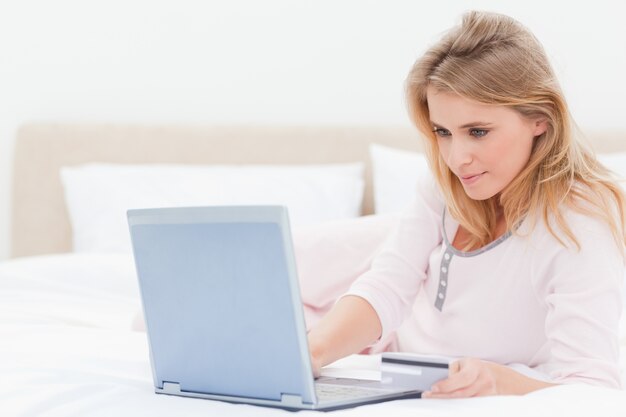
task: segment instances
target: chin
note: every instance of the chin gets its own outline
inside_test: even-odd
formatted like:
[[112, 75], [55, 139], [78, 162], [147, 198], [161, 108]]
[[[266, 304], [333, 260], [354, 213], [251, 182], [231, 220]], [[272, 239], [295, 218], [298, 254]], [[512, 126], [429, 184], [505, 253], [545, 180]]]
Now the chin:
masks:
[[465, 192], [467, 196], [474, 200], [481, 201], [490, 199], [492, 197], [498, 193], [496, 192], [492, 192], [481, 190], [476, 190], [468, 189], [464, 188]]

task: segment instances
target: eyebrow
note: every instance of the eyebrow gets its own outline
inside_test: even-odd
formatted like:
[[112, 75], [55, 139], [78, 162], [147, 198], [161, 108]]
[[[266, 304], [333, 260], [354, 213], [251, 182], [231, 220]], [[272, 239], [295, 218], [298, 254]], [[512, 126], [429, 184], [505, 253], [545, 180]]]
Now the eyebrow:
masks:
[[[459, 127], [463, 129], [471, 127], [485, 127], [493, 125], [493, 123], [488, 122], [477, 121], [473, 122], [467, 123]], [[434, 126], [443, 127], [443, 125], [435, 122], [431, 120], [431, 122]]]

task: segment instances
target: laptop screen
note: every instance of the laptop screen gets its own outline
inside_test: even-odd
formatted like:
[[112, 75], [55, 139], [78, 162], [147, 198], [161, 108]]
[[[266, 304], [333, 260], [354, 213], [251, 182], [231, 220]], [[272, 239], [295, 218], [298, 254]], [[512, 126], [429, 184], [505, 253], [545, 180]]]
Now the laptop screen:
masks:
[[314, 402], [314, 391], [301, 304], [286, 210], [279, 206], [219, 207], [130, 210], [128, 216], [150, 347], [155, 386], [162, 387], [164, 382], [178, 383], [183, 391], [279, 400], [282, 394], [301, 395], [304, 402]]

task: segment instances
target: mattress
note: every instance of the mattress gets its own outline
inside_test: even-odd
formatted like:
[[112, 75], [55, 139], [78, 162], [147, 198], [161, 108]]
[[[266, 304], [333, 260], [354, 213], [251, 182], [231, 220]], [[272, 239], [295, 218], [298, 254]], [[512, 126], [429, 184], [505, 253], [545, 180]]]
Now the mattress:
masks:
[[[135, 416], [275, 416], [292, 414], [283, 410], [197, 399], [159, 395], [154, 393], [146, 334], [133, 329], [133, 322], [141, 308], [132, 258], [123, 254], [91, 254], [37, 256], [0, 262], [0, 416]], [[524, 396], [503, 396], [448, 400], [402, 400], [337, 411], [331, 414], [351, 416], [590, 416], [626, 416], [626, 391], [582, 385], [567, 385], [544, 389]], [[377, 372], [380, 357], [355, 355], [330, 366], [328, 370]], [[298, 415], [320, 415], [316, 412], [303, 411]], [[622, 362], [622, 378], [626, 377], [626, 363]], [[623, 345], [623, 361], [626, 350]]]

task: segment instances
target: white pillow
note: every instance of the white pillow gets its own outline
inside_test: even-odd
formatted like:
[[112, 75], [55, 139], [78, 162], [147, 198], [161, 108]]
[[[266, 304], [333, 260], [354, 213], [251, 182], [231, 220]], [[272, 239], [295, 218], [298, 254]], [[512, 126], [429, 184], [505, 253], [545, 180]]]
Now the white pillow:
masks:
[[419, 177], [423, 175], [431, 175], [425, 155], [416, 152], [406, 151], [371, 143], [369, 151], [372, 163], [374, 203], [376, 214], [387, 214], [401, 211], [415, 199], [416, 187]]
[[364, 186], [363, 173], [364, 167], [362, 163], [289, 166], [281, 165], [217, 165], [213, 166], [195, 165], [141, 165], [93, 164], [61, 168], [61, 177], [73, 232], [73, 252], [130, 252], [130, 241], [125, 212], [131, 208], [219, 205], [260, 204], [278, 204], [287, 206], [292, 225], [301, 225], [360, 216]]

